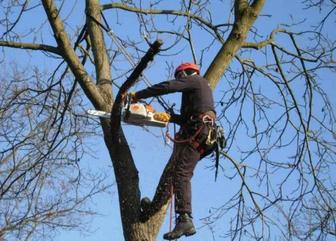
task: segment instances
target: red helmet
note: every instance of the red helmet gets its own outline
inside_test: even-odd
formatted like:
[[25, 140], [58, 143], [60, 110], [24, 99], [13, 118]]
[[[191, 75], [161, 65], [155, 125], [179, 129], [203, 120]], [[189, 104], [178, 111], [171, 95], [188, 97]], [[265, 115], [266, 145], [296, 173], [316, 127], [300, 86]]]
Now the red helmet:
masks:
[[198, 75], [200, 73], [200, 69], [198, 65], [197, 64], [186, 62], [188, 63], [183, 63], [176, 68], [174, 76], [175, 74], [175, 77], [177, 73], [183, 71], [188, 70], [186, 69], [191, 69], [196, 71]]

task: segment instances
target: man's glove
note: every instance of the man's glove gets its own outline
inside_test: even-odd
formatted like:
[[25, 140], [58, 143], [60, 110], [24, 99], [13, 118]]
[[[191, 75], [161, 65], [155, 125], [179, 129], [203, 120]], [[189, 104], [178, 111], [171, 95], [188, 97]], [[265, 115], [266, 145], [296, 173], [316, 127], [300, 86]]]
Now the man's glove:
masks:
[[164, 112], [155, 112], [153, 116], [154, 119], [158, 121], [167, 122], [169, 122], [171, 116], [168, 113]]
[[131, 103], [135, 103], [138, 102], [138, 98], [136, 97], [136, 93], [135, 92], [131, 92], [127, 95], [129, 95], [130, 101]]

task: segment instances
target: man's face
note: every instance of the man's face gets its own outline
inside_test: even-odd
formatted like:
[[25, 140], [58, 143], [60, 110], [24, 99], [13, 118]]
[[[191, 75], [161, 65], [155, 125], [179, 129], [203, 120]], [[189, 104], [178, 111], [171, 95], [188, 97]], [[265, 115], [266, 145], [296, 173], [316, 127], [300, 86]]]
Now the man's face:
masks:
[[187, 75], [186, 74], [184, 71], [181, 71], [175, 74], [175, 78], [178, 79], [183, 77]]

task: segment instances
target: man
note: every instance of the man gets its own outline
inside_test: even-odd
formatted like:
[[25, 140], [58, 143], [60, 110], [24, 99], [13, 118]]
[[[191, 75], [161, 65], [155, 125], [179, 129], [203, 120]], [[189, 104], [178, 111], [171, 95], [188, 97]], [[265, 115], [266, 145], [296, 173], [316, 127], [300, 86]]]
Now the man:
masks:
[[182, 92], [182, 99], [180, 111], [180, 115], [171, 114], [170, 122], [178, 123], [181, 127], [175, 138], [174, 149], [171, 158], [174, 164], [173, 179], [173, 188], [175, 196], [175, 211], [179, 215], [174, 229], [164, 235], [164, 239], [169, 240], [177, 239], [183, 235], [188, 236], [195, 234], [196, 230], [192, 222], [191, 195], [191, 179], [197, 162], [212, 151], [213, 145], [209, 140], [209, 131], [214, 125], [215, 118], [214, 103], [211, 89], [207, 80], [200, 76], [200, 70], [198, 65], [191, 63], [183, 63], [175, 69], [175, 79], [162, 82], [135, 93], [131, 94], [133, 101], [140, 99], [162, 95], [177, 92]]

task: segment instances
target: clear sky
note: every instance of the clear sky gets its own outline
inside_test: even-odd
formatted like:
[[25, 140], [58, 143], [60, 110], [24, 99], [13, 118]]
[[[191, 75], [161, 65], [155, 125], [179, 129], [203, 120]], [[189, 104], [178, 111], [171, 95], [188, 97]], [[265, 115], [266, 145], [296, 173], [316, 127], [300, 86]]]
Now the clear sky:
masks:
[[[212, 240], [212, 235], [208, 226], [200, 219], [206, 217], [211, 213], [211, 209], [219, 206], [225, 203], [230, 195], [236, 191], [240, 185], [236, 183], [220, 173], [218, 180], [214, 183], [214, 171], [209, 169], [210, 160], [207, 159], [200, 162], [196, 169], [192, 182], [193, 186], [193, 199], [194, 221], [197, 228], [197, 233], [194, 237], [188, 238], [181, 238], [181, 241], [186, 240]], [[171, 152], [171, 147], [165, 144], [161, 136], [160, 131], [150, 128], [150, 132], [139, 128], [124, 125], [124, 129], [128, 137], [140, 176], [140, 185], [142, 196], [147, 196], [152, 197], [157, 183], [164, 166]], [[98, 209], [103, 215], [94, 219], [91, 228], [94, 232], [84, 236], [78, 231], [62, 233], [56, 240], [59, 241], [66, 241], [79, 240], [86, 241], [99, 240], [101, 241], [122, 240], [122, 237], [118, 206], [117, 195], [115, 190], [109, 198], [103, 197], [96, 197], [93, 201], [96, 205]], [[271, 30], [277, 27], [281, 27], [281, 23], [296, 22], [304, 20], [308, 23], [313, 16], [308, 17], [300, 11], [300, 7], [292, 1], [267, 1], [261, 16], [258, 19], [256, 24], [261, 30], [265, 37], [269, 34]], [[161, 74], [160, 61], [164, 61], [164, 57], [157, 57], [152, 66], [150, 72], [150, 77], [153, 83], [165, 80], [164, 74]], [[222, 237], [227, 229], [229, 220], [223, 217], [220, 222], [211, 225], [211, 229], [215, 230], [215, 240], [230, 240]], [[110, 167], [110, 162], [103, 143], [101, 143], [102, 150], [96, 160], [87, 160], [88, 163], [93, 163], [101, 168]], [[160, 240], [163, 233], [168, 231], [169, 228], [168, 219], [161, 229], [158, 240]], [[190, 53], [182, 51], [180, 55], [181, 61], [191, 59]], [[178, 102], [179, 94], [174, 94], [169, 100]], [[218, 15], [222, 14], [225, 9], [211, 9]], [[224, 167], [231, 169], [232, 166], [225, 164], [226, 160], [222, 160]], [[217, 90], [215, 98], [217, 101], [221, 96]], [[334, 90], [335, 83], [329, 83]], [[155, 132], [159, 137], [153, 136], [152, 132]], [[240, 154], [232, 154], [237, 158]], [[219, 85], [225, 84], [223, 80]], [[210, 63], [204, 62], [205, 66]], [[169, 215], [168, 211], [167, 220]]]
[[[212, 163], [209, 158], [201, 161], [197, 167], [192, 181], [193, 191], [193, 210], [194, 222], [197, 229], [197, 234], [189, 238], [181, 238], [180, 241], [187, 240], [230, 240], [222, 237], [228, 229], [229, 221], [225, 216], [220, 221], [209, 226], [205, 225], [203, 218], [207, 217], [214, 209], [225, 203], [232, 194], [236, 192], [240, 184], [228, 177], [232, 174], [233, 167], [225, 159], [221, 159], [223, 167], [229, 170], [226, 174], [220, 173], [217, 182], [214, 182], [214, 171], [208, 168]], [[146, 130], [142, 128], [127, 125], [123, 125], [127, 137], [140, 175], [140, 187], [142, 196], [152, 197], [159, 178], [171, 152], [171, 145], [166, 145], [161, 135], [165, 130], [150, 128]], [[122, 230], [120, 219], [116, 186], [114, 185], [109, 193], [96, 196], [91, 200], [92, 206], [100, 215], [91, 219], [90, 232], [82, 232], [82, 230], [62, 231], [54, 240], [59, 241], [116, 241], [123, 240]], [[299, 4], [286, 0], [279, 1], [268, 0], [260, 17], [255, 24], [261, 31], [265, 38], [269, 35], [272, 29], [280, 27], [282, 23], [306, 21], [308, 25], [318, 12], [311, 12], [311, 16], [301, 13]], [[89, 142], [94, 143], [92, 147], [95, 152], [95, 157], [88, 156], [79, 164], [84, 167], [109, 173], [109, 181], [114, 182], [113, 170], [109, 156], [102, 138], [96, 138]], [[177, 57], [165, 56], [158, 56], [146, 72], [153, 84], [166, 79], [165, 58], [170, 59]], [[190, 61], [192, 57], [189, 51], [183, 49], [174, 63], [179, 64], [182, 60]], [[202, 71], [204, 71], [215, 54], [214, 49], [204, 57]], [[168, 216], [167, 212], [167, 219], [161, 229], [158, 240], [161, 240], [161, 235], [169, 230]], [[180, 94], [174, 94], [167, 97], [168, 101], [179, 103]], [[126, 25], [119, 25], [114, 23], [110, 24], [118, 34], [124, 29]], [[336, 86], [334, 81], [326, 81], [326, 85], [330, 86], [329, 90], [334, 90]], [[226, 9], [210, 9], [216, 15], [221, 15]], [[215, 92], [215, 102], [221, 98], [221, 92], [219, 88]], [[128, 26], [128, 30], [120, 33], [126, 35], [130, 32], [139, 30]], [[39, 64], [45, 69], [49, 68], [47, 61]], [[172, 43], [174, 39], [162, 39], [167, 44]], [[138, 90], [145, 85], [139, 84], [132, 90]], [[240, 153], [236, 152], [231, 155], [239, 159]], [[219, 86], [224, 85], [226, 81], [224, 77]], [[84, 16], [78, 18], [79, 22], [84, 21]], [[9, 57], [16, 60], [18, 55], [13, 55]], [[197, 35], [200, 40], [204, 36]], [[45, 32], [50, 35], [50, 30]], [[214, 235], [210, 232], [214, 229]], [[122, 15], [117, 17], [122, 19]], [[171, 125], [170, 130], [174, 129]]]

